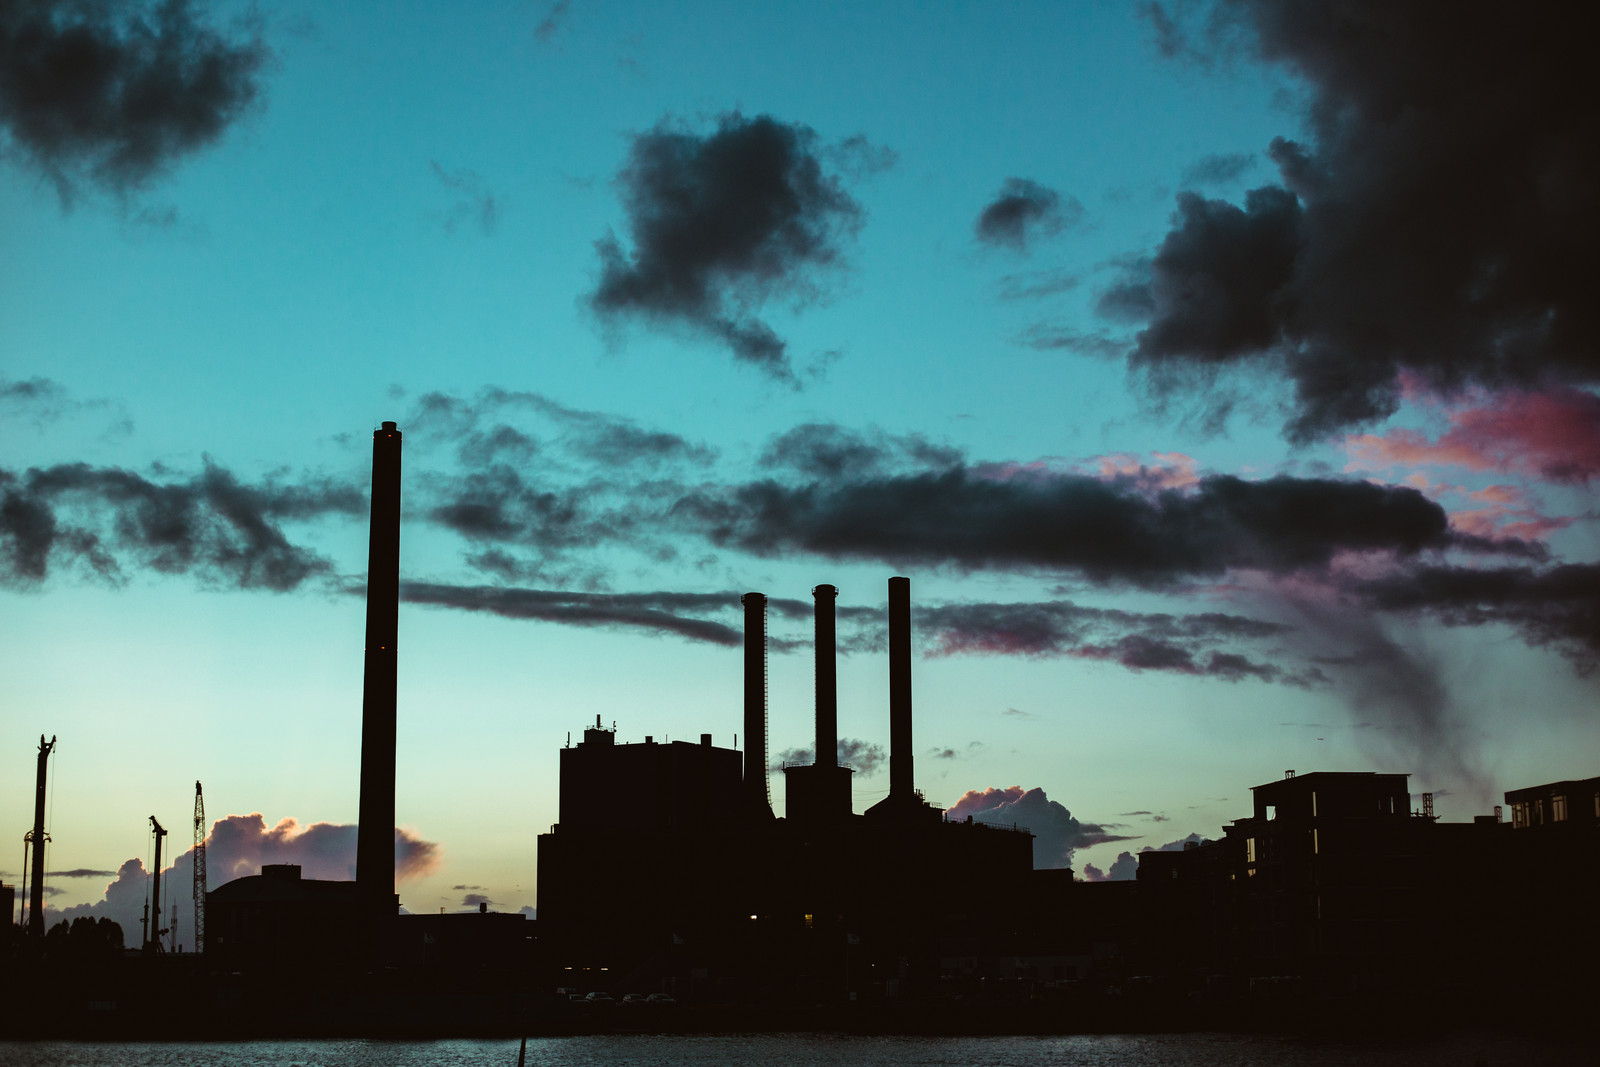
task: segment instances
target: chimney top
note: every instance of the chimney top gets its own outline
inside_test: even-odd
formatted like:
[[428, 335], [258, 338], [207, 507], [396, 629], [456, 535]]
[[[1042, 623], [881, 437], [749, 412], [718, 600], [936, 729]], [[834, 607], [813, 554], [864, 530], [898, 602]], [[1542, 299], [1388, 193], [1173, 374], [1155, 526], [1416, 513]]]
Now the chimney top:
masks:
[[383, 421], [380, 428], [384, 431], [393, 432], [397, 430], [397, 423], [394, 421]]

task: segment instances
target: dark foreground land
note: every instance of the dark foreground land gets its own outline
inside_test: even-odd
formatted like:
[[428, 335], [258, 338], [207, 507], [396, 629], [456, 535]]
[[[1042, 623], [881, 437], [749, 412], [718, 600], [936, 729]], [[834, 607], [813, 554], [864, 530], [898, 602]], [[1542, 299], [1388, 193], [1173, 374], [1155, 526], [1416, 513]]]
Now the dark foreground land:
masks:
[[15, 971], [0, 981], [0, 1039], [160, 1040], [173, 1037], [172, 1020], [181, 1016], [185, 1039], [234, 1041], [276, 1038], [477, 1038], [618, 1033], [820, 1033], [923, 1035], [1015, 1035], [1218, 1032], [1414, 1038], [1468, 1028], [1592, 1041], [1593, 985], [1541, 981], [1529, 997], [1488, 989], [1406, 989], [1329, 990], [1291, 979], [1240, 984], [1164, 983], [1136, 979], [1115, 984], [1053, 983], [825, 1003], [782, 998], [669, 1004], [589, 1002], [550, 992], [488, 988], [430, 988], [401, 974], [339, 976], [284, 971], [267, 980], [210, 972], [198, 957], [120, 960], [94, 969], [45, 969], [32, 978]]

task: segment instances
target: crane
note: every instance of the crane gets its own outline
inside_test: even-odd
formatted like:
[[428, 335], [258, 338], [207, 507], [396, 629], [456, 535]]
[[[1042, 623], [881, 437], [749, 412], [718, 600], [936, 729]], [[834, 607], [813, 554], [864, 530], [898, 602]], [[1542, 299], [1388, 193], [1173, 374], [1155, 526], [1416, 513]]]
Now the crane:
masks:
[[204, 952], [205, 942], [205, 898], [207, 890], [206, 843], [207, 832], [201, 783], [197, 779], [194, 812], [193, 884], [194, 904], [194, 952]]
[[159, 928], [161, 915], [160, 900], [160, 877], [162, 858], [162, 840], [168, 834], [153, 814], [150, 819], [155, 840], [155, 849], [152, 876], [152, 905], [150, 909], [151, 923], [148, 933], [148, 939], [144, 947], [147, 953], [158, 953], [162, 951], [161, 936], [168, 931]]
[[[25, 834], [24, 883], [24, 900], [30, 900], [27, 932], [32, 937], [43, 939], [45, 932], [43, 913], [43, 897], [45, 866], [45, 845], [51, 840], [45, 829], [47, 762], [56, 745], [56, 739], [53, 735], [48, 744], [41, 733], [37, 767], [35, 817], [34, 828]], [[27, 879], [30, 868], [29, 857], [30, 847], [32, 852], [31, 858], [32, 888], [31, 899], [28, 894]]]

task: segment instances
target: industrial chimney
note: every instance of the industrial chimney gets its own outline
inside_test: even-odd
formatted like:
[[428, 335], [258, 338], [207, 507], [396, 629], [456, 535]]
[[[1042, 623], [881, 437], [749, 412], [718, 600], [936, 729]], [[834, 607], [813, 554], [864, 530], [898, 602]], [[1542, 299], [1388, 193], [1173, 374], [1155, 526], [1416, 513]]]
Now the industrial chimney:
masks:
[[753, 818], [769, 820], [773, 818], [767, 772], [766, 595], [750, 591], [740, 598], [745, 611], [744, 678], [744, 726], [745, 746], [742, 805], [747, 815]]
[[815, 760], [811, 766], [785, 766], [786, 817], [795, 821], [835, 820], [850, 816], [852, 809], [851, 781], [854, 770], [838, 765], [836, 628], [834, 606], [839, 591], [829, 583], [813, 588], [815, 607]]
[[832, 767], [837, 765], [837, 674], [835, 608], [838, 589], [830, 583], [813, 588], [815, 607], [815, 724], [816, 766]]
[[890, 791], [888, 796], [866, 812], [870, 816], [939, 819], [943, 816], [917, 793], [914, 780], [914, 753], [912, 732], [911, 659], [911, 632], [909, 578], [896, 576], [888, 579], [889, 705], [890, 717]]
[[376, 939], [370, 948], [382, 943], [381, 926], [396, 914], [394, 843], [396, 780], [397, 619], [398, 615], [401, 472], [401, 435], [395, 422], [386, 422], [374, 433], [363, 708], [359, 818], [356, 865], [357, 894]]
[[911, 642], [909, 578], [892, 576], [888, 581], [888, 615], [890, 674], [890, 798], [910, 799], [915, 793], [913, 759], [911, 677]]

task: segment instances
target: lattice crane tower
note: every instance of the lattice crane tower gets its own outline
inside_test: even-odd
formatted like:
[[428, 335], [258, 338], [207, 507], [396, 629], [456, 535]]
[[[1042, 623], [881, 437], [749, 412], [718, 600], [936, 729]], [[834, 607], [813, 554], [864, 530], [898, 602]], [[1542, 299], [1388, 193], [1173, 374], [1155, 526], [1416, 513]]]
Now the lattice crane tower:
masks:
[[193, 885], [194, 903], [194, 951], [203, 953], [205, 945], [205, 900], [207, 889], [206, 844], [207, 831], [201, 783], [197, 780], [194, 813]]

